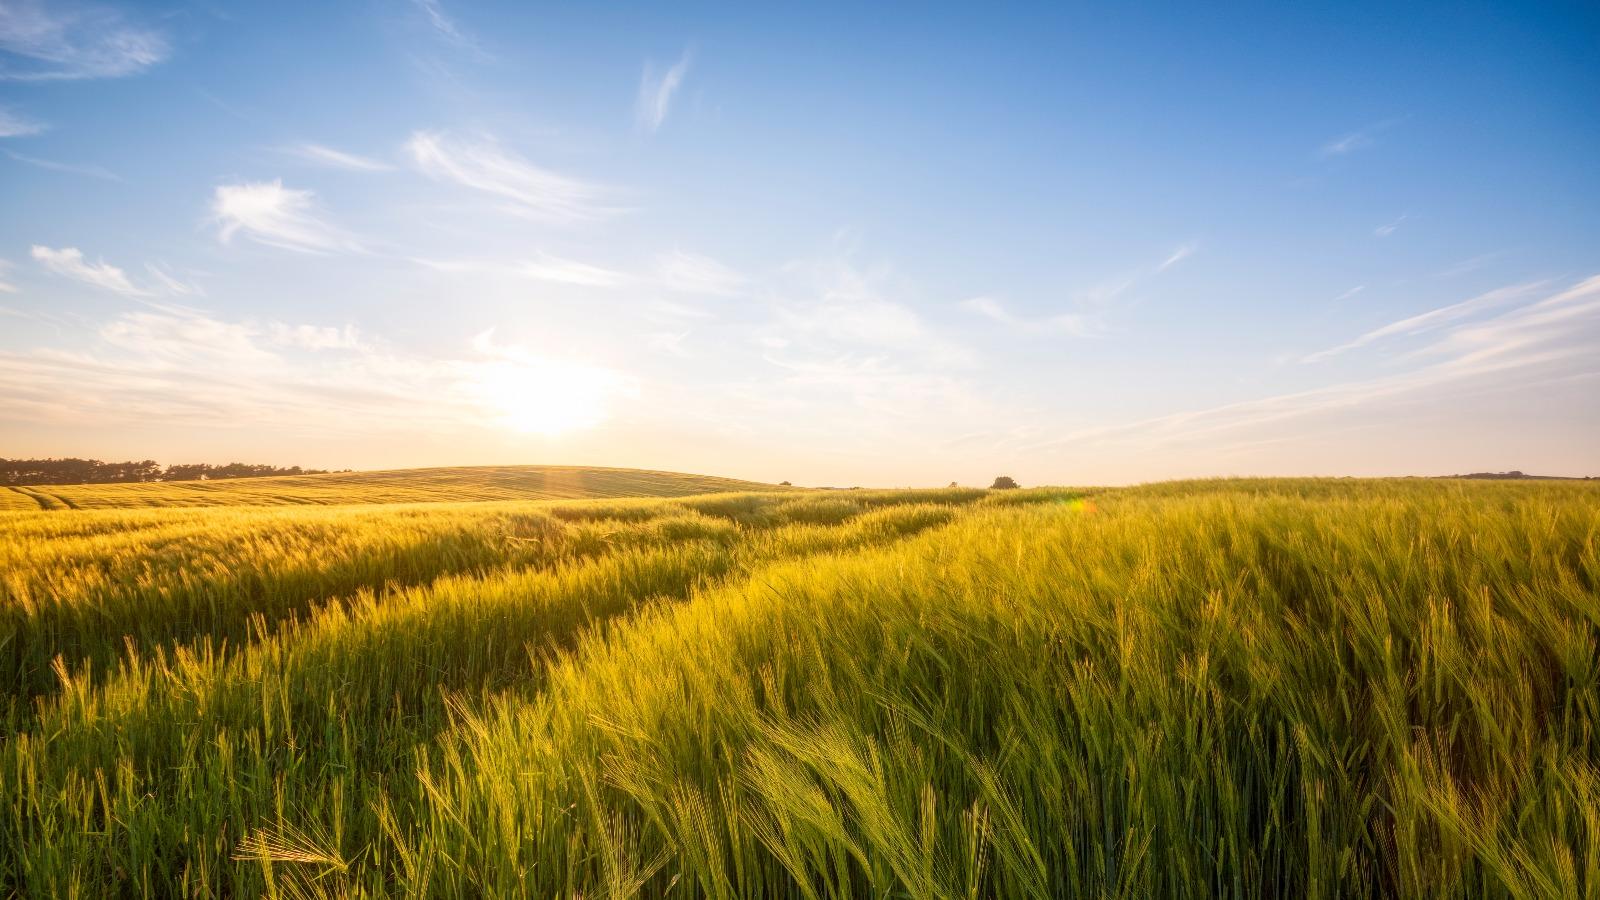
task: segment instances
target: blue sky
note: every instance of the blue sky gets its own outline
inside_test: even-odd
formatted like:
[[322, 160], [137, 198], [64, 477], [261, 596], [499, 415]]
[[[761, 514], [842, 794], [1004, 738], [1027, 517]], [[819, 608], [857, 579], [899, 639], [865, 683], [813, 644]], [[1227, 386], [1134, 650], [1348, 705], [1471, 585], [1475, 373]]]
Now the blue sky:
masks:
[[1225, 474], [1429, 474], [1488, 469], [1600, 473], [1600, 115], [1600, 14], [1592, 4], [1191, 5], [954, 7], [544, 6], [435, 0], [296, 4], [0, 2], [0, 455], [76, 455], [357, 467], [526, 462], [629, 465], [828, 484], [980, 483], [1004, 470], [1026, 483], [1128, 481]]

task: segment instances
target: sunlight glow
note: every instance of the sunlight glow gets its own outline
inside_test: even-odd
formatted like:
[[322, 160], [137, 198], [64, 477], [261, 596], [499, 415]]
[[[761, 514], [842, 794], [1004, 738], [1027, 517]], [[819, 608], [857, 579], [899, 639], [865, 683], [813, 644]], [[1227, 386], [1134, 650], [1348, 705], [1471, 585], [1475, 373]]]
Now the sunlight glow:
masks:
[[520, 357], [499, 360], [483, 365], [474, 375], [472, 388], [492, 416], [495, 424], [520, 432], [553, 436], [596, 426], [608, 418], [608, 399], [619, 390], [621, 380], [614, 372], [571, 362]]

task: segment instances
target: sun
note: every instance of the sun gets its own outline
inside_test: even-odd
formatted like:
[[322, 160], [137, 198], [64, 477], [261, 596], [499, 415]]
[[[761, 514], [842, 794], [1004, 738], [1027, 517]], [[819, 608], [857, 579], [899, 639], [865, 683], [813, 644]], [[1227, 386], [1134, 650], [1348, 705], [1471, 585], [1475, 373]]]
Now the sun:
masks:
[[610, 371], [576, 363], [553, 360], [516, 359], [496, 361], [485, 365], [475, 378], [475, 391], [494, 424], [522, 433], [556, 436], [593, 427], [605, 421], [609, 414], [608, 403], [619, 387], [619, 378]]

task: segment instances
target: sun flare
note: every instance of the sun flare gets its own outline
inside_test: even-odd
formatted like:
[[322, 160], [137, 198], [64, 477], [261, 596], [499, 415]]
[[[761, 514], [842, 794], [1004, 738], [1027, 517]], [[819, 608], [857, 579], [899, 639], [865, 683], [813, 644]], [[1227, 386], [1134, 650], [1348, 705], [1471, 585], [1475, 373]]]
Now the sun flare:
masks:
[[518, 359], [497, 361], [486, 365], [476, 377], [474, 388], [494, 424], [517, 432], [555, 436], [593, 427], [606, 420], [610, 398], [619, 390], [619, 380], [615, 373], [582, 364], [553, 360]]

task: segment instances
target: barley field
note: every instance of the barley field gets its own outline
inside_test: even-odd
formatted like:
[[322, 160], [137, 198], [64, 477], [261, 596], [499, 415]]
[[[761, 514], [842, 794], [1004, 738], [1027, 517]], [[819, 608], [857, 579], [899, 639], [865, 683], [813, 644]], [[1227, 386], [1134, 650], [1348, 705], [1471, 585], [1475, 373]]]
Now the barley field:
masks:
[[[0, 509], [0, 672], [10, 685], [0, 732], [0, 896], [1002, 898], [1600, 897], [1600, 484], [1324, 479], [1182, 482], [1121, 489], [746, 492], [632, 499], [532, 500], [505, 482], [422, 472], [415, 487], [397, 473], [340, 494], [254, 483], [193, 485], [170, 509]], [[48, 490], [76, 507], [162, 504], [176, 495], [132, 485]]]

